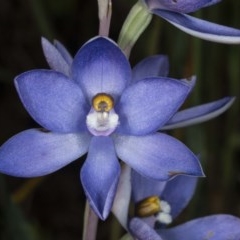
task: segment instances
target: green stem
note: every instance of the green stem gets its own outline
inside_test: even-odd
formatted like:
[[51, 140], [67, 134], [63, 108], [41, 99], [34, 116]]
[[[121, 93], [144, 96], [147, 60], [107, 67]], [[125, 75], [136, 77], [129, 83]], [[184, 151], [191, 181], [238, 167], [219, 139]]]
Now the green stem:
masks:
[[142, 34], [149, 24], [152, 18], [152, 15], [144, 5], [139, 1], [133, 6], [124, 23], [119, 36], [118, 43], [128, 58], [129, 56], [132, 48], [140, 36]]

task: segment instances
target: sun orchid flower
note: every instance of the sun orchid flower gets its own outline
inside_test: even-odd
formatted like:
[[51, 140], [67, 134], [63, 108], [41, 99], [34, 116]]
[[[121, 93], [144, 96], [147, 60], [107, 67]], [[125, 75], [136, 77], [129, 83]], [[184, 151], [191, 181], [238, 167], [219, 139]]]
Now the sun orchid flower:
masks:
[[[131, 175], [132, 193], [132, 198], [135, 203], [135, 216], [128, 220], [128, 229], [134, 238], [134, 239], [143, 240], [149, 239], [154, 240], [179, 240], [183, 239], [200, 240], [204, 239], [219, 240], [224, 240], [228, 239], [237, 240], [240, 235], [240, 219], [231, 215], [221, 214], [213, 215], [192, 220], [178, 226], [169, 228], [167, 225], [171, 223], [182, 211], [187, 206], [193, 195], [196, 187], [197, 179], [196, 177], [184, 176], [177, 176], [173, 179], [168, 181], [157, 181], [145, 178], [134, 171], [133, 170]], [[124, 238], [131, 240], [131, 236]]]
[[[176, 139], [161, 132], [156, 132], [170, 121], [175, 122], [173, 117], [192, 89], [194, 84], [194, 77], [190, 80], [178, 80], [162, 76], [166, 69], [161, 70], [161, 73], [156, 74], [150, 69], [147, 76], [137, 70], [133, 70], [133, 77], [129, 62], [118, 46], [110, 39], [103, 37], [96, 37], [84, 44], [73, 59], [62, 44], [56, 41], [53, 45], [43, 38], [42, 43], [45, 56], [52, 70], [41, 69], [33, 70], [23, 73], [15, 78], [15, 85], [23, 105], [33, 118], [42, 128], [26, 130], [12, 137], [0, 147], [0, 172], [14, 176], [23, 177], [33, 177], [46, 175], [56, 171], [87, 153], [87, 157], [80, 172], [81, 181], [87, 197], [92, 208], [101, 219], [105, 219], [108, 215], [115, 195], [120, 173], [119, 159], [127, 164], [144, 176], [158, 180], [167, 180], [178, 174], [184, 174], [198, 176], [204, 176], [201, 167], [197, 158], [186, 146]], [[223, 104], [215, 103], [213, 108], [205, 107], [197, 114], [193, 110], [187, 117], [197, 119], [223, 108], [233, 99], [229, 99]], [[182, 118], [180, 122], [189, 120]]]
[[217, 24], [207, 21], [196, 18], [192, 16], [188, 15], [188, 13], [194, 12], [202, 8], [218, 3], [221, 0], [140, 0], [147, 8], [150, 12], [164, 19], [176, 27], [185, 32], [196, 37], [207, 40], [215, 42], [233, 44], [240, 44], [240, 30], [233, 28]]

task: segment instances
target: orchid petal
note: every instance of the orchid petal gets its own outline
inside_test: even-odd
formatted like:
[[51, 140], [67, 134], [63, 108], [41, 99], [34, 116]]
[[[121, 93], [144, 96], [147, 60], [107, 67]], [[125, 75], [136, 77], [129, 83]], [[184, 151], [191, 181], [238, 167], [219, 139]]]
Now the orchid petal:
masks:
[[87, 152], [90, 139], [90, 135], [86, 133], [80, 134], [61, 134], [49, 132], [39, 129], [31, 129], [22, 132], [12, 137], [0, 147], [0, 172], [17, 177], [33, 177], [42, 176], [56, 171], [80, 157]]
[[168, 57], [165, 55], [156, 55], [146, 58], [140, 62], [133, 68], [132, 73], [132, 81], [140, 80], [144, 78], [151, 77], [165, 77], [168, 75], [169, 71], [169, 66]]
[[197, 182], [197, 178], [196, 177], [186, 176], [176, 176], [175, 178], [167, 182], [164, 190], [160, 196], [160, 198], [166, 201], [170, 204], [171, 208], [171, 213], [170, 213], [173, 218], [176, 218], [179, 213], [187, 206], [193, 195], [195, 191]]
[[145, 223], [145, 222], [138, 218], [133, 218], [130, 220], [129, 227], [130, 231], [133, 236], [139, 240], [145, 240], [149, 239], [154, 240], [162, 240], [162, 238], [157, 234], [155, 230]]
[[73, 57], [71, 55], [62, 43], [57, 40], [54, 40], [54, 45], [60, 53], [70, 67], [73, 61]]
[[179, 174], [198, 176], [203, 176], [202, 169], [197, 157], [182, 143], [176, 139], [172, 137], [165, 134], [159, 133], [154, 134], [145, 136], [130, 136], [118, 135], [114, 137], [116, 151], [118, 156], [121, 160], [125, 162], [129, 165], [140, 174], [146, 177], [151, 178], [158, 180], [167, 180]]
[[157, 9], [159, 10], [155, 10], [152, 12], [163, 18], [181, 30], [191, 35], [205, 40], [222, 43], [231, 44], [239, 44], [240, 42], [240, 30], [233, 28], [213, 23], [203, 20], [184, 14], [173, 12]]
[[218, 116], [227, 110], [233, 103], [235, 99], [235, 97], [226, 97], [219, 100], [205, 104], [204, 104], [183, 110], [178, 112], [170, 119], [165, 126], [160, 129], [162, 130], [166, 130], [183, 127], [192, 125], [204, 122], [209, 120]]
[[192, 88], [193, 81], [181, 81], [173, 79], [167, 78], [147, 78], [132, 85], [125, 90], [122, 95], [119, 103], [116, 107], [116, 112], [118, 112], [120, 124], [118, 128], [119, 133], [127, 134], [140, 135], [148, 134], [156, 131], [168, 121], [176, 112], [183, 103]]
[[235, 240], [239, 239], [240, 233], [240, 219], [236, 217], [229, 215], [221, 214], [217, 214], [219, 215], [214, 215], [200, 218], [193, 220], [181, 225], [168, 229], [163, 229], [158, 231], [162, 238], [165, 239], [177, 240], [182, 239], [188, 239], [201, 240], [205, 239], [218, 240], [224, 240], [231, 239]]
[[111, 209], [112, 205], [115, 195], [117, 187], [119, 177], [120, 173], [120, 167], [115, 151], [112, 139], [109, 137], [93, 137], [90, 145], [87, 158], [81, 170], [81, 179], [84, 190], [87, 197], [90, 205], [97, 215], [102, 219], [106, 219]]
[[150, 10], [159, 9], [164, 9], [170, 11], [182, 13], [188, 13], [196, 11], [205, 6], [211, 4], [212, 1], [210, 0], [179, 0], [175, 1], [163, 0], [146, 0], [146, 2]]
[[70, 72], [70, 66], [61, 53], [54, 45], [49, 42], [46, 38], [42, 37], [41, 40], [43, 51], [46, 59], [51, 69], [62, 73], [66, 75], [67, 76], [69, 76]]
[[115, 100], [119, 97], [123, 90], [131, 79], [131, 70], [130, 65], [128, 61], [123, 53], [120, 49], [114, 42], [107, 38], [100, 37], [96, 37], [91, 40], [84, 45], [75, 56], [72, 66], [73, 79], [80, 85], [87, 97], [90, 103], [95, 95], [99, 93], [106, 93], [111, 95]]
[[211, 1], [207, 1], [209, 2], [202, 7], [208, 7], [212, 5], [216, 4], [222, 1], [223, 0], [209, 0]]
[[139, 202], [139, 201], [151, 196], [158, 195], [156, 196], [161, 196], [162, 193], [165, 187], [167, 182], [165, 181], [157, 181], [150, 178], [143, 177], [143, 176], [136, 172], [137, 171], [132, 170], [132, 184], [133, 188], [132, 190], [133, 198], [134, 202]]
[[49, 130], [56, 132], [75, 132], [86, 128], [86, 115], [89, 110], [84, 98], [83, 94], [77, 84], [70, 80], [62, 74], [54, 71], [46, 70], [33, 70], [22, 74], [15, 78], [15, 84], [20, 97], [25, 107], [30, 114], [40, 125]]

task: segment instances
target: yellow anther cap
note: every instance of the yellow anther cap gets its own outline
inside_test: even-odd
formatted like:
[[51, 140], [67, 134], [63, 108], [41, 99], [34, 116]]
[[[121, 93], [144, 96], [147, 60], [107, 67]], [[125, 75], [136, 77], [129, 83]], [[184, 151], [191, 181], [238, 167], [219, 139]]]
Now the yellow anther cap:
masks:
[[100, 93], [94, 96], [92, 101], [92, 105], [95, 110], [99, 112], [108, 112], [112, 109], [114, 105], [114, 101], [112, 97], [109, 95], [104, 93]]

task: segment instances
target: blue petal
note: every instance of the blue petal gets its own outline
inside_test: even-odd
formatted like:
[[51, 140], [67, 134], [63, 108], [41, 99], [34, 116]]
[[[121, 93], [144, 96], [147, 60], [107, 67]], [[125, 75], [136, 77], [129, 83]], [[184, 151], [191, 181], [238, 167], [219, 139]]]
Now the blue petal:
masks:
[[163, 191], [165, 187], [167, 182], [165, 181], [157, 181], [150, 178], [143, 177], [143, 176], [136, 172], [137, 171], [132, 170], [132, 190], [133, 198], [134, 202], [137, 202], [143, 199], [154, 195], [161, 196]]
[[233, 28], [213, 23], [206, 21], [184, 14], [178, 13], [162, 10], [155, 10], [152, 12], [163, 18], [181, 30], [193, 36], [198, 37], [205, 40], [222, 43], [231, 44], [239, 44], [240, 42], [240, 30]]
[[25, 107], [30, 114], [40, 125], [49, 130], [56, 132], [76, 132], [86, 128], [86, 115], [89, 110], [84, 98], [83, 94], [77, 84], [72, 81], [62, 74], [54, 71], [46, 70], [34, 70], [32, 71], [26, 72], [16, 77], [15, 84], [20, 97]]
[[208, 3], [203, 7], [209, 7], [210, 6], [218, 3], [222, 1], [220, 0], [212, 0], [208, 1]]
[[170, 204], [171, 208], [171, 213], [170, 213], [173, 218], [176, 218], [179, 213], [187, 206], [193, 195], [195, 191], [196, 187], [197, 179], [196, 177], [186, 176], [176, 176], [175, 178], [167, 182], [166, 186], [160, 198], [167, 201]]
[[178, 112], [169, 120], [165, 126], [160, 129], [162, 130], [166, 130], [183, 127], [207, 121], [218, 116], [227, 110], [233, 103], [235, 99], [235, 97], [226, 97], [219, 100], [205, 104], [204, 104], [184, 110]]
[[102, 92], [109, 94], [115, 99], [119, 97], [123, 90], [129, 82], [131, 78], [131, 70], [130, 65], [128, 61], [118, 46], [114, 42], [107, 38], [98, 37], [92, 39], [88, 42], [80, 49], [75, 57], [73, 62], [72, 69], [73, 79], [80, 85], [90, 102], [95, 95]]
[[155, 55], [144, 59], [135, 66], [132, 71], [132, 79], [133, 81], [140, 80], [144, 78], [151, 77], [165, 77], [168, 75], [169, 71], [169, 64], [168, 57], [165, 55]]
[[142, 135], [154, 132], [164, 125], [176, 112], [183, 103], [192, 88], [192, 82], [182, 81], [177, 80], [168, 78], [148, 78], [141, 81], [138, 81], [125, 90], [122, 95], [119, 103], [116, 107], [116, 111], [119, 115], [120, 124], [118, 128], [118, 131], [125, 134]]
[[187, 13], [196, 11], [203, 7], [207, 5], [211, 5], [212, 0], [171, 0], [173, 1], [165, 0], [146, 0], [146, 2], [150, 10], [157, 9], [163, 9], [176, 12], [183, 13]]
[[114, 137], [115, 142], [115, 146], [118, 157], [129, 165], [140, 174], [146, 177], [151, 178], [158, 180], [167, 180], [179, 174], [191, 175], [196, 176], [203, 176], [202, 168], [197, 158], [186, 146], [176, 139], [172, 137], [165, 134], [159, 133], [154, 134], [140, 137], [131, 136], [127, 136], [119, 135]]
[[87, 152], [90, 139], [89, 134], [60, 134], [49, 132], [39, 129], [31, 129], [22, 132], [12, 137], [0, 147], [0, 172], [17, 177], [33, 177], [42, 176], [56, 171], [80, 157]]
[[162, 240], [162, 238], [157, 234], [155, 230], [145, 223], [145, 222], [138, 218], [133, 218], [130, 220], [129, 227], [130, 232], [136, 239], [141, 240]]
[[46, 59], [51, 69], [62, 73], [69, 77], [70, 74], [70, 66], [69, 64], [62, 55], [60, 51], [52, 44], [45, 38], [43, 37], [42, 36], [41, 40], [43, 51]]
[[120, 167], [115, 151], [112, 139], [109, 137], [93, 137], [89, 148], [89, 152], [86, 160], [81, 170], [81, 179], [83, 186], [85, 192], [91, 206], [95, 212], [102, 220], [106, 219], [111, 209], [112, 205], [115, 195], [118, 181], [120, 174]]
[[61, 44], [58, 40], [54, 40], [54, 45], [60, 53], [64, 59], [68, 64], [70, 67], [73, 61], [73, 57], [71, 55], [62, 43]]
[[188, 239], [201, 240], [205, 239], [218, 240], [228, 240], [226, 239], [238, 240], [240, 235], [240, 219], [230, 215], [220, 214], [218, 215], [214, 215], [201, 218], [193, 220], [181, 225], [168, 229], [158, 231], [162, 238], [165, 239], [177, 240], [182, 239]]

